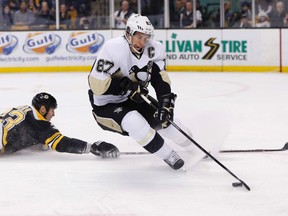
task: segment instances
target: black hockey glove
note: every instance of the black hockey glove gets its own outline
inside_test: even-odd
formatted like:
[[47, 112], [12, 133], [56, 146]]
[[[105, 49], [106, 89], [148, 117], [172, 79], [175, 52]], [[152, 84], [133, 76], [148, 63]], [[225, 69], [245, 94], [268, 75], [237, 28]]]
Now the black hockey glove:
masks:
[[115, 146], [112, 144], [103, 141], [100, 141], [93, 143], [91, 146], [90, 152], [97, 156], [99, 156], [104, 159], [105, 158], [118, 158], [120, 155], [119, 149]]
[[170, 124], [168, 120], [174, 121], [173, 120], [174, 114], [174, 110], [175, 102], [177, 95], [172, 93], [164, 95], [163, 95], [158, 98], [159, 103], [159, 107], [155, 114], [155, 115], [159, 120], [162, 124], [162, 127], [165, 128], [169, 126]]
[[144, 101], [141, 96], [141, 94], [146, 95], [144, 96], [148, 95], [149, 91], [148, 90], [145, 86], [143, 86], [139, 83], [138, 82], [134, 83], [127, 77], [123, 77], [121, 80], [120, 86], [121, 90], [120, 94], [123, 95], [124, 95], [128, 92], [130, 92], [129, 96], [131, 100], [132, 100], [138, 103], [143, 103]]

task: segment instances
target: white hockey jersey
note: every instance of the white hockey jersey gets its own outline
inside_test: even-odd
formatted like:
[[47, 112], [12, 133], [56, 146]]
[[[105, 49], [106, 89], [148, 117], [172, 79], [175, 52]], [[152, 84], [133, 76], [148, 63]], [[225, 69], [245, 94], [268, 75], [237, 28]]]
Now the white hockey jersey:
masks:
[[131, 52], [129, 45], [124, 36], [122, 36], [107, 41], [99, 52], [93, 66], [88, 78], [89, 86], [93, 93], [94, 105], [101, 106], [110, 103], [120, 103], [127, 100], [127, 95], [121, 95], [117, 94], [120, 79], [125, 76], [130, 78], [134, 82], [131, 72], [131, 67], [136, 66], [140, 69], [146, 70], [149, 61], [153, 61], [153, 66], [151, 76], [151, 83], [154, 88], [156, 93], [163, 94], [171, 92], [169, 78], [165, 70], [165, 61], [166, 57], [165, 48], [160, 42], [151, 40], [144, 48], [142, 55], [137, 55]]

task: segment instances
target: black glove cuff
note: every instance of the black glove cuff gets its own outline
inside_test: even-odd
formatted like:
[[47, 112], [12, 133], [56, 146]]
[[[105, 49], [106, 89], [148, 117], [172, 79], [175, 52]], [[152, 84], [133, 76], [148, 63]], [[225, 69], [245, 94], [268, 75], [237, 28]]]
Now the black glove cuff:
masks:
[[90, 152], [97, 156], [101, 156], [101, 154], [98, 146], [99, 142], [100, 141], [96, 142], [91, 145]]

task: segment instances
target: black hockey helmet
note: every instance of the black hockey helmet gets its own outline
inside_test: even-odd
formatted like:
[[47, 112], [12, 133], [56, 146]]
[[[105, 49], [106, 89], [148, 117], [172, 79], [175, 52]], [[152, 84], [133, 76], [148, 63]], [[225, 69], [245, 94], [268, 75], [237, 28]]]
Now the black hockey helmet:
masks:
[[55, 98], [51, 95], [45, 92], [42, 92], [35, 95], [32, 100], [32, 106], [39, 111], [39, 110], [42, 105], [46, 108], [47, 112], [48, 112], [50, 108], [52, 108], [56, 109], [57, 107], [57, 102]]

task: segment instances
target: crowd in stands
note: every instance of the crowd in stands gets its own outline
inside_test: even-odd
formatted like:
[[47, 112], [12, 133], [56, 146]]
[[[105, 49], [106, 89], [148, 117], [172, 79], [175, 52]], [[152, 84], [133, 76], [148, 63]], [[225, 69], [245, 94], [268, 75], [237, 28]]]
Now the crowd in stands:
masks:
[[[288, 0], [255, 0], [255, 20], [252, 20], [252, 0], [246, 1], [244, 0], [236, 1], [239, 6], [235, 9], [235, 2], [229, 0], [225, 0], [224, 5], [224, 27], [220, 22], [220, 1], [214, 0], [215, 4], [218, 5], [218, 9], [209, 10], [207, 1], [201, 0], [196, 0], [196, 6], [193, 5], [193, 0], [169, 0], [170, 28], [218, 28], [222, 27], [226, 28], [277, 27], [288, 27]], [[56, 13], [55, 0], [2, 0], [2, 13], [0, 16], [0, 30], [20, 29], [19, 27], [36, 30], [43, 29], [56, 29]], [[59, 0], [59, 20], [61, 29], [93, 29], [109, 27], [110, 18], [109, 13], [109, 0]], [[148, 16], [155, 28], [164, 28], [164, 0], [141, 0], [141, 14]], [[114, 25], [115, 28], [125, 28], [127, 19], [133, 14], [138, 12], [137, 0], [115, 0]], [[107, 10], [103, 16], [106, 16], [107, 25], [97, 19], [99, 13], [92, 8], [92, 2], [102, 4]]]
[[[46, 29], [48, 28], [55, 29], [56, 23], [56, 13], [55, 0], [2, 0], [2, 20], [1, 30], [18, 29], [24, 29], [25, 26], [28, 29]], [[90, 0], [76, 0], [70, 1], [60, 0], [59, 13], [60, 20], [60, 24], [61, 28], [66, 29], [79, 29], [83, 28], [83, 19], [80, 23], [82, 17], [89, 16], [91, 9], [90, 4]]]
[[252, 1], [237, 1], [237, 4], [239, 4], [239, 9], [233, 11], [231, 6], [232, 4], [230, 0], [224, 0], [224, 26], [220, 26], [220, 0], [219, 3], [219, 8], [215, 11], [209, 11], [205, 5], [201, 4], [201, 0], [196, 0], [196, 23], [193, 22], [194, 17], [193, 12], [193, 0], [174, 0], [174, 4], [170, 4], [170, 21], [171, 27], [176, 28], [218, 28], [222, 27], [227, 28], [244, 28], [259, 27], [263, 28], [268, 27], [288, 27], [288, 0], [255, 0], [255, 26], [253, 26], [252, 15]]
[[[288, 0], [255, 0], [255, 28], [259, 27], [263, 28], [270, 27], [288, 27]], [[226, 0], [224, 4], [224, 9], [225, 17], [224, 15], [225, 22], [224, 27], [231, 28], [235, 27], [236, 28], [249, 28], [253, 27], [252, 12], [252, 5], [251, 1], [246, 1], [240, 2], [240, 10], [236, 11], [231, 11], [231, 1]], [[217, 16], [220, 21], [220, 11]], [[220, 27], [219, 22], [216, 27]]]

